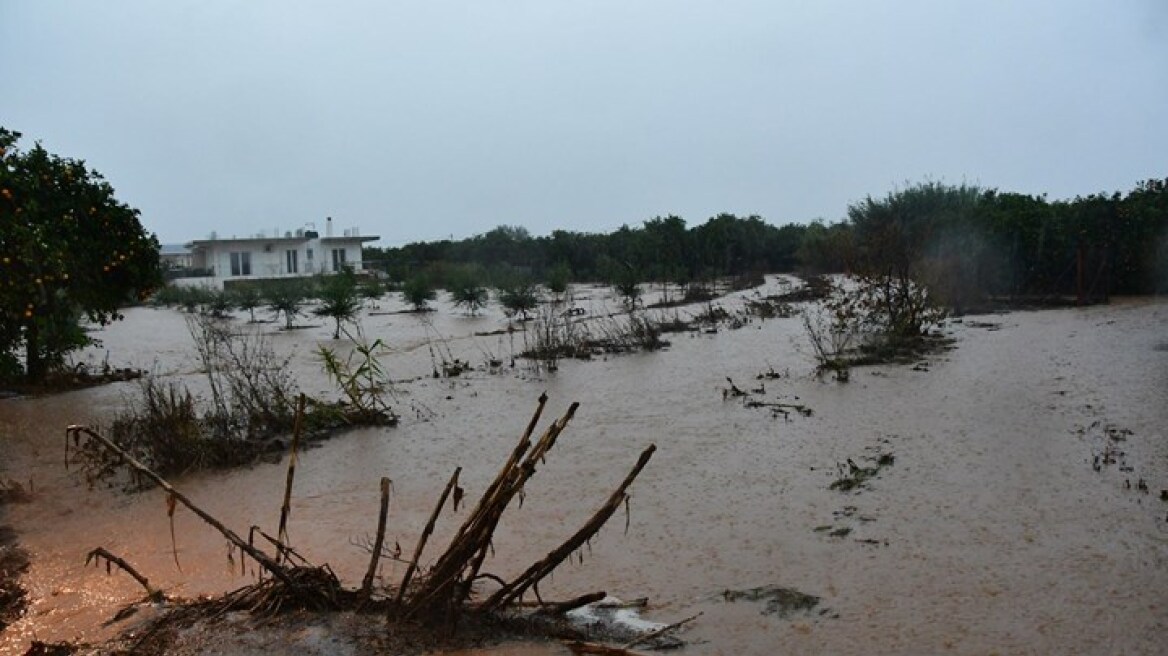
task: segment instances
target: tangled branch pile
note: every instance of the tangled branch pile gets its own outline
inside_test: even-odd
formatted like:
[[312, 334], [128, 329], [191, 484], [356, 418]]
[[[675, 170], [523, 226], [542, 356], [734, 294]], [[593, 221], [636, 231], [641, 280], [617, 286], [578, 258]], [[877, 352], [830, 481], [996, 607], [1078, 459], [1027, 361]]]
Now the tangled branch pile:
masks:
[[[543, 395], [518, 444], [443, 553], [430, 567], [423, 566], [422, 555], [440, 514], [452, 496], [456, 510], [464, 492], [457, 482], [461, 468], [455, 470], [445, 487], [416, 546], [399, 585], [375, 592], [372, 585], [383, 546], [390, 486], [388, 479], [381, 479], [381, 512], [367, 575], [360, 589], [345, 588], [327, 565], [315, 566], [291, 548], [283, 527], [286, 523], [296, 460], [294, 444], [277, 538], [253, 527], [247, 541], [192, 502], [168, 482], [98, 431], [82, 426], [69, 426], [66, 436], [76, 445], [99, 447], [167, 493], [169, 508], [182, 504], [222, 534], [235, 554], [254, 562], [263, 572], [260, 581], [210, 602], [199, 602], [199, 611], [213, 615], [234, 609], [270, 614], [295, 609], [326, 610], [381, 610], [391, 621], [412, 620], [434, 628], [453, 629], [463, 614], [496, 615], [522, 602], [522, 597], [592, 538], [621, 506], [628, 504], [628, 489], [656, 450], [654, 444], [647, 447], [619, 486], [579, 530], [511, 581], [481, 571], [488, 553], [493, 553], [494, 534], [506, 509], [523, 491], [575, 413], [578, 404], [572, 404], [564, 415], [550, 424], [537, 439], [532, 439], [548, 398]], [[483, 579], [498, 581], [501, 587], [483, 601], [473, 600], [474, 584]], [[576, 603], [546, 604], [550, 612], [562, 612], [605, 595], [601, 592], [584, 596]], [[272, 545], [274, 554], [255, 546], [257, 534]], [[99, 555], [118, 564], [125, 563], [102, 549]], [[194, 608], [188, 605], [179, 615], [189, 616]], [[146, 583], [142, 583], [150, 594], [159, 594]]]

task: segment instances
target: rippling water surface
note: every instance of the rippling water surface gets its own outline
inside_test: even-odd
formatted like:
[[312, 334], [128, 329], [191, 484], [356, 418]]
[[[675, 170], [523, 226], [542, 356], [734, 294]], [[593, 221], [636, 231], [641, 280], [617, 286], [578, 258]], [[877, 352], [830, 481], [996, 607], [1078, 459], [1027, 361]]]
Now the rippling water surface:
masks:
[[[579, 413], [500, 530], [487, 570], [507, 578], [543, 556], [587, 519], [651, 442], [660, 450], [633, 487], [628, 533], [619, 514], [582, 555], [541, 587], [544, 598], [562, 598], [600, 589], [622, 598], [650, 597], [649, 617], [666, 623], [704, 612], [684, 633], [690, 654], [849, 653], [1162, 653], [1168, 615], [1168, 505], [1159, 495], [1168, 485], [1168, 303], [1140, 299], [1099, 307], [977, 317], [948, 327], [957, 349], [928, 358], [926, 366], [884, 366], [855, 370], [848, 385], [817, 379], [799, 319], [755, 321], [738, 330], [674, 335], [668, 351], [566, 362], [551, 376], [509, 361], [523, 337], [478, 336], [507, 326], [501, 314], [465, 318], [446, 306], [420, 320], [389, 300], [362, 320], [363, 331], [391, 346], [383, 361], [397, 381], [398, 427], [354, 430], [305, 453], [298, 468], [289, 531], [295, 548], [317, 562], [328, 562], [348, 584], [358, 585], [368, 559], [359, 545], [375, 529], [380, 476], [394, 480], [387, 540], [411, 550], [445, 480], [458, 465], [469, 497], [476, 498], [509, 453], [544, 390], [550, 395], [548, 417], [579, 401]], [[103, 620], [141, 594], [129, 577], [83, 566], [86, 551], [99, 545], [125, 557], [166, 591], [185, 596], [226, 591], [252, 581], [229, 562], [225, 541], [187, 511], [176, 514], [177, 569], [164, 497], [157, 491], [134, 495], [88, 486], [64, 466], [64, 426], [106, 421], [137, 387], [127, 383], [51, 396], [0, 400], [0, 477], [32, 485], [33, 500], [6, 511], [34, 562], [25, 580], [32, 602], [28, 615], [0, 637], [0, 655], [21, 653], [31, 638], [101, 640]], [[85, 357], [137, 366], [199, 387], [198, 364], [181, 312], [141, 308], [97, 334], [104, 346]], [[189, 497], [240, 533], [255, 523], [273, 530], [281, 504], [285, 462], [236, 471], [194, 474], [174, 481]], [[331, 394], [314, 354], [318, 344], [333, 345], [328, 325], [284, 332], [264, 324], [305, 392]], [[722, 592], [766, 585], [787, 586], [822, 598], [820, 610], [787, 618], [762, 614], [763, 603], [725, 601]], [[847, 458], [865, 465], [880, 452], [896, 458], [859, 494], [828, 489]], [[729, 376], [757, 400], [806, 404], [814, 415], [782, 417], [722, 396]], [[497, 357], [506, 363], [498, 374], [481, 367], [455, 379], [433, 379], [433, 351], [480, 364]], [[1107, 445], [1107, 427], [1132, 431], [1121, 445], [1131, 472], [1110, 465], [1094, 472], [1092, 458]], [[583, 288], [580, 303], [594, 315], [616, 306], [603, 289]], [[466, 510], [442, 518], [432, 556]], [[753, 290], [717, 301], [733, 312]], [[771, 369], [790, 376], [758, 382], [754, 376]], [[396, 564], [381, 572], [390, 581], [402, 575]]]

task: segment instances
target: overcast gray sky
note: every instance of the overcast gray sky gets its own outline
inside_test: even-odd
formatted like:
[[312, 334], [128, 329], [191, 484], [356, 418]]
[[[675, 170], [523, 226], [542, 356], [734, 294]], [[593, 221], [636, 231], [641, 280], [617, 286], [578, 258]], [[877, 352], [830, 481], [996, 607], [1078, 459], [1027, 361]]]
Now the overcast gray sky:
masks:
[[382, 245], [478, 234], [502, 224], [524, 226], [537, 236], [558, 229], [605, 232], [659, 215], [678, 214], [695, 226], [716, 213], [758, 214], [775, 224], [844, 217], [848, 203], [910, 181], [933, 179], [1064, 198], [1099, 191], [1128, 190], [1140, 179], [1168, 176], [1168, 0], [1009, 0], [605, 1], [329, 2], [177, 0], [0, 0], [0, 123], [62, 155], [85, 159], [103, 174], [163, 242], [300, 227], [332, 215], [337, 226], [382, 235]]

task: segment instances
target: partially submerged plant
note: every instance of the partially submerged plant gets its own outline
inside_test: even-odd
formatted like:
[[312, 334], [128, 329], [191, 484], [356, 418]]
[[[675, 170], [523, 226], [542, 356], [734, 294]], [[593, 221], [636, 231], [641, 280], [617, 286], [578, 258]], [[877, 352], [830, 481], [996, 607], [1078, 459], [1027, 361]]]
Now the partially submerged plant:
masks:
[[463, 308], [467, 315], [475, 316], [487, 305], [489, 298], [489, 293], [486, 288], [468, 280], [463, 282], [450, 291], [451, 298], [455, 306]]
[[407, 280], [401, 292], [403, 300], [412, 306], [413, 312], [423, 312], [429, 309], [428, 303], [436, 299], [437, 294], [427, 279], [418, 276]]
[[335, 350], [322, 345], [318, 349], [318, 355], [327, 374], [345, 396], [346, 403], [342, 413], [347, 419], [356, 420], [364, 424], [394, 424], [399, 419], [385, 400], [385, 396], [392, 392], [390, 379], [377, 356], [386, 347], [380, 338], [370, 342], [358, 330], [356, 336], [347, 331], [343, 331], [353, 347], [343, 359]]
[[363, 305], [362, 297], [354, 274], [349, 269], [339, 273], [325, 277], [318, 282], [316, 296], [320, 302], [319, 306], [313, 309], [313, 315], [334, 319], [335, 324], [333, 339], [339, 339], [342, 329], [342, 324], [354, 322]]
[[300, 278], [293, 279], [270, 281], [265, 283], [262, 289], [262, 294], [269, 308], [275, 315], [277, 319], [283, 314], [286, 329], [293, 329], [295, 317], [301, 314], [303, 306], [309, 295], [308, 285]]
[[523, 320], [527, 320], [530, 312], [538, 306], [539, 300], [535, 285], [528, 281], [520, 281], [500, 288], [498, 292], [498, 303], [504, 308], [504, 312], [509, 318], [520, 314]]

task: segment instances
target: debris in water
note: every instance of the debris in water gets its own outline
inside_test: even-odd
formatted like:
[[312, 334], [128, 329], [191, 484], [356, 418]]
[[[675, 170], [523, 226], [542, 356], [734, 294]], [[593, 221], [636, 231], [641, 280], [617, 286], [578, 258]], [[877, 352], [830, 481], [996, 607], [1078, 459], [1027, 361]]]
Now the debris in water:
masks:
[[767, 615], [777, 615], [781, 618], [787, 618], [797, 612], [804, 611], [809, 611], [815, 608], [821, 600], [819, 597], [807, 594], [794, 589], [773, 585], [769, 585], [742, 590], [725, 590], [722, 594], [723, 599], [728, 602], [747, 601], [766, 601], [766, 605], [760, 614]]

